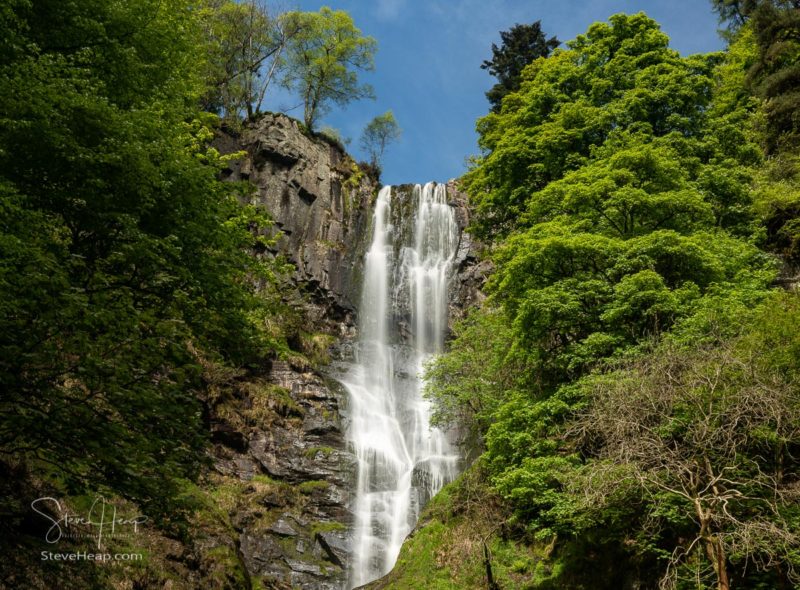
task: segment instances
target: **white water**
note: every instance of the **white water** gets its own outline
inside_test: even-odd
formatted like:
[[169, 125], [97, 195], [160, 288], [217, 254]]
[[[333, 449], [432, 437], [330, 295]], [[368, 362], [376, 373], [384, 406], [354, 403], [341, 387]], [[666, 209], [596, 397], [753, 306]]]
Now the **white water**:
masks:
[[[378, 195], [373, 220], [371, 245], [366, 255], [360, 313], [360, 328], [357, 361], [342, 381], [350, 394], [350, 415], [349, 438], [358, 459], [358, 479], [354, 509], [355, 515], [350, 588], [360, 586], [389, 572], [397, 559], [403, 541], [415, 524], [422, 506], [457, 474], [459, 459], [442, 431], [430, 428], [430, 407], [421, 395], [421, 374], [424, 360], [441, 349], [448, 319], [448, 284], [459, 239], [458, 229], [452, 208], [447, 204], [445, 186], [430, 183], [422, 187], [416, 186], [412, 194], [414, 219], [398, 219], [399, 208], [392, 213], [392, 187], [384, 187]], [[402, 339], [396, 317], [404, 313], [409, 316], [411, 336]], [[404, 234], [407, 244], [398, 244]], [[406, 195], [395, 194], [395, 198], [410, 198]]]

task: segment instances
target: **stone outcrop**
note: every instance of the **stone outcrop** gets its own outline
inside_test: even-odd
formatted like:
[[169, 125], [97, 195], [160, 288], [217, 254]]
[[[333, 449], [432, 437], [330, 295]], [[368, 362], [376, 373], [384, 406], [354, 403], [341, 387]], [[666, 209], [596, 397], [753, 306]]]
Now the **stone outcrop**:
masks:
[[222, 154], [245, 150], [245, 157], [232, 162], [225, 174], [232, 180], [248, 180], [255, 186], [254, 201], [264, 206], [270, 213], [280, 234], [276, 249], [297, 267], [295, 281], [323, 305], [326, 318], [348, 319], [357, 307], [366, 235], [369, 231], [371, 205], [378, 187], [337, 144], [323, 138], [314, 138], [303, 132], [298, 122], [281, 114], [265, 114], [255, 123], [247, 127], [237, 136], [225, 134], [218, 138], [216, 144]]
[[459, 190], [455, 179], [447, 183], [448, 202], [454, 207], [456, 219], [460, 232], [460, 240], [454, 264], [454, 272], [450, 288], [450, 321], [462, 318], [468, 309], [481, 303], [485, 298], [483, 289], [486, 279], [492, 270], [492, 265], [490, 261], [480, 257], [482, 246], [474, 240], [470, 234], [465, 231], [470, 221], [467, 195]]
[[349, 559], [350, 492], [354, 487], [354, 458], [346, 449], [339, 404], [343, 397], [340, 387], [304, 363], [274, 361], [264, 382], [247, 381], [241, 384], [237, 398], [218, 400], [212, 404], [212, 437], [217, 443], [214, 449], [215, 488], [235, 494], [233, 505], [228, 508], [233, 533], [210, 532], [199, 552], [206, 555], [227, 544], [238, 557], [240, 568], [250, 577], [257, 577], [266, 587], [332, 590], [341, 588], [346, 578]]

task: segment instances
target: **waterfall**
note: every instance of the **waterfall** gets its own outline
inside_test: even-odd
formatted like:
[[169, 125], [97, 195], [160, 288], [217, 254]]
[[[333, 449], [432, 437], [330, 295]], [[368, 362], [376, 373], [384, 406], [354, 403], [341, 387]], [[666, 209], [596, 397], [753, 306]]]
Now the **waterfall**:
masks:
[[[430, 183], [413, 189], [411, 207], [401, 201], [393, 208], [391, 187], [384, 187], [378, 194], [373, 217], [371, 244], [366, 255], [359, 317], [360, 327], [356, 361], [342, 380], [350, 395], [349, 439], [358, 460], [358, 467], [350, 587], [357, 587], [388, 573], [394, 565], [404, 539], [412, 529], [424, 504], [457, 474], [459, 459], [443, 432], [430, 426], [430, 407], [421, 394], [421, 375], [425, 359], [441, 350], [447, 326], [448, 310], [448, 285], [459, 240], [459, 234], [452, 207], [447, 204], [445, 186]], [[394, 192], [396, 200], [409, 196]]]

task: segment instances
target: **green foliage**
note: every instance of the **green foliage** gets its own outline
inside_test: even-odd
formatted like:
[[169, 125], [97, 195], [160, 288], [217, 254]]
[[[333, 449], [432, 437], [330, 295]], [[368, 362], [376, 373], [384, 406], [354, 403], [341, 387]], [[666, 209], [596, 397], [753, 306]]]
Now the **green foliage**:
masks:
[[[588, 180], [597, 183], [601, 167], [617, 188], [638, 189], [629, 195], [620, 195], [621, 205], [635, 208], [643, 198], [657, 199], [666, 192], [682, 192], [682, 200], [723, 199], [728, 195], [697, 194], [699, 187], [692, 186], [709, 165], [729, 170], [758, 158], [758, 151], [734, 122], [718, 117], [710, 122], [709, 111], [714, 83], [714, 69], [720, 60], [720, 55], [682, 57], [668, 47], [668, 39], [645, 14], [612, 16], [609, 24], [598, 23], [548, 59], [536, 61], [525, 69], [520, 90], [504, 99], [502, 110], [478, 121], [479, 143], [485, 153], [465, 177], [465, 186], [473, 200], [478, 216], [473, 229], [482, 237], [503, 236], [528, 222], [571, 210], [555, 209], [548, 201], [552, 194], [540, 192], [552, 182], [565, 179], [571, 172], [592, 173]], [[649, 165], [658, 167], [644, 184], [635, 174], [623, 175], [636, 165], [636, 152], [647, 149]], [[630, 157], [621, 156], [616, 166], [608, 167], [602, 158], [627, 148]], [[533, 218], [525, 215], [533, 204]]]
[[204, 92], [202, 60], [197, 60], [204, 42], [198, 11], [182, 0], [138, 0], [121, 3], [36, 0], [0, 10], [0, 28], [4, 31], [0, 65], [5, 91], [0, 98], [0, 298], [3, 311], [0, 321], [0, 388], [0, 448], [5, 456], [47, 470], [55, 485], [69, 493], [105, 488], [141, 503], [145, 511], [170, 523], [180, 515], [173, 511], [181, 477], [194, 478], [203, 463], [204, 436], [199, 399], [204, 358], [237, 365], [256, 361], [276, 348], [277, 342], [256, 323], [269, 314], [269, 301], [253, 289], [254, 282], [273, 284], [277, 268], [248, 254], [265, 243], [252, 230], [270, 223], [262, 212], [239, 205], [237, 195], [243, 188], [217, 181], [221, 158], [208, 144], [215, 118], [196, 107]]
[[436, 357], [426, 366], [425, 396], [435, 400], [431, 424], [441, 427], [460, 426], [465, 429], [465, 442], [471, 446], [480, 446], [480, 437], [490, 425], [498, 406], [528, 377], [524, 363], [516, 361], [515, 356], [520, 356], [508, 345], [513, 339], [513, 333], [504, 313], [487, 307], [472, 310], [466, 319], [456, 324], [448, 354]]
[[284, 15], [288, 27], [298, 32], [288, 42], [286, 59], [287, 67], [283, 82], [285, 86], [296, 90], [303, 100], [304, 108], [304, 123], [309, 129], [313, 129], [321, 116], [328, 110], [331, 102], [341, 105], [363, 98], [373, 97], [371, 86], [358, 83], [358, 70], [372, 71], [374, 64], [373, 56], [377, 45], [373, 38], [363, 36], [347, 12], [340, 10], [335, 11], [323, 6], [318, 13], [302, 12], [291, 12]]
[[720, 23], [727, 23], [729, 28], [733, 30], [743, 25], [759, 1], [760, 0], [712, 0], [712, 9], [719, 15]]
[[756, 178], [755, 198], [754, 209], [760, 222], [759, 235], [763, 247], [780, 255], [789, 265], [796, 266], [800, 263], [800, 178], [797, 174], [797, 156], [793, 154], [784, 154], [774, 158], [769, 164]]
[[548, 39], [542, 30], [540, 20], [530, 24], [517, 24], [507, 31], [500, 32], [502, 43], [500, 47], [492, 43], [492, 59], [483, 61], [481, 68], [487, 71], [499, 81], [486, 93], [493, 112], [499, 112], [503, 99], [506, 95], [519, 89], [523, 69], [529, 64], [539, 58], [546, 57], [561, 43], [554, 37]]
[[764, 101], [763, 106], [765, 121], [764, 143], [768, 154], [777, 153], [783, 149], [797, 147], [800, 122], [797, 117], [800, 94], [797, 89], [800, 71], [800, 2], [796, 0], [712, 0], [712, 6], [719, 15], [721, 23], [727, 23], [734, 36], [744, 31], [753, 37], [758, 50], [756, 59], [751, 65], [748, 72], [748, 86], [753, 93]]
[[[583, 480], [572, 483], [588, 501], [586, 505], [592, 513], [620, 506], [618, 501], [629, 502], [618, 490], [638, 486], [649, 499], [644, 508], [650, 514], [636, 525], [653, 541], [682, 548], [669, 561], [677, 577], [695, 550], [699, 560], [714, 556], [739, 568], [749, 562], [779, 583], [796, 564], [796, 553], [800, 546], [800, 532], [785, 515], [793, 512], [792, 488], [798, 469], [794, 451], [800, 444], [800, 412], [794, 384], [799, 366], [800, 341], [793, 327], [800, 318], [800, 302], [796, 296], [772, 297], [754, 315], [752, 324], [742, 334], [713, 346], [676, 349], [668, 342], [644, 358], [630, 363], [619, 372], [582, 381], [589, 407], [567, 431], [574, 434], [586, 458]], [[610, 465], [617, 465], [613, 479], [600, 483]], [[715, 566], [711, 579], [722, 579], [725, 573]]]
[[657, 335], [672, 325], [676, 319], [691, 312], [694, 304], [703, 294], [726, 284], [755, 280], [764, 287], [774, 275], [770, 273], [768, 260], [753, 247], [722, 232], [699, 232], [688, 237], [671, 230], [659, 230], [627, 240], [616, 239], [585, 232], [581, 228], [551, 223], [541, 225], [510, 239], [497, 255], [498, 269], [491, 282], [497, 300], [502, 301], [515, 329], [513, 342], [528, 350], [529, 360], [537, 367], [543, 386], [550, 386], [580, 375], [598, 359]]
[[[731, 34], [728, 52], [680, 58], [654, 22], [642, 15], [617, 15], [525, 69], [519, 89], [503, 98], [502, 108], [479, 121], [481, 155], [463, 180], [476, 211], [472, 231], [489, 242], [495, 269], [487, 284], [490, 300], [456, 327], [449, 352], [429, 362], [427, 391], [438, 424], [464, 423], [486, 450], [480, 460], [493, 493], [499, 494], [509, 510], [504, 526], [529, 544], [552, 543], [554, 553], [536, 567], [533, 588], [596, 587], [596, 567], [618, 587], [630, 585], [629, 571], [643, 584], [693, 579], [713, 585], [731, 575], [741, 587], [778, 587], [789, 582], [800, 539], [791, 500], [799, 466], [784, 455], [798, 444], [796, 391], [793, 385], [797, 299], [771, 295], [778, 262], [758, 246], [793, 256], [797, 241], [795, 156], [788, 153], [764, 162], [761, 103], [748, 91], [748, 74], [759, 60], [760, 41], [749, 25]], [[580, 559], [587, 554], [597, 556], [590, 568]], [[682, 487], [687, 473], [695, 488]]]
[[205, 0], [200, 17], [203, 23], [207, 57], [205, 77], [209, 88], [203, 100], [204, 108], [224, 116], [228, 124], [237, 124], [240, 118], [251, 118], [259, 112], [269, 86], [284, 64], [283, 52], [289, 39], [298, 32], [279, 14], [271, 14], [263, 0], [248, 0], [241, 2], [230, 0]]
[[398, 140], [401, 135], [401, 130], [391, 110], [385, 113], [377, 116], [369, 122], [363, 131], [360, 141], [361, 148], [367, 153], [370, 159], [369, 162], [373, 168], [379, 168], [386, 148], [391, 143]]
[[765, 136], [767, 152], [772, 154], [782, 148], [800, 146], [800, 120], [797, 114], [800, 107], [800, 91], [797, 86], [800, 79], [800, 3], [795, 0], [762, 0], [751, 14], [751, 23], [759, 50], [759, 58], [749, 72], [750, 82], [756, 94], [765, 100], [766, 130]]

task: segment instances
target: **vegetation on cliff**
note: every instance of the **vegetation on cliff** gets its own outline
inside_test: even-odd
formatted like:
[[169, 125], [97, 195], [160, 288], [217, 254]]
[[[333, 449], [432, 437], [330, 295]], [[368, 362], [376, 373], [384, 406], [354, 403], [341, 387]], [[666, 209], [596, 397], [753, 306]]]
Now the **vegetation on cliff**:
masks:
[[[165, 578], [148, 574], [149, 565], [179, 554], [175, 540], [210, 535], [203, 519], [230, 521], [223, 507], [208, 517], [208, 505], [227, 483], [224, 477], [196, 486], [209, 464], [210, 425], [229, 416], [249, 425], [296, 420], [294, 403], [284, 390], [264, 384], [271, 361], [282, 358], [305, 370], [311, 362], [324, 360], [330, 338], [307, 324], [299, 311], [303, 298], [286, 278], [289, 266], [273, 254], [272, 223], [266, 211], [250, 204], [252, 186], [219, 180], [222, 168], [237, 154], [223, 158], [211, 145], [220, 118], [207, 109], [238, 114], [256, 112], [265, 87], [261, 67], [283, 41], [261, 36], [266, 16], [250, 11], [252, 4], [174, 0], [104, 1], [14, 0], [0, 8], [0, 303], [0, 500], [2, 545], [7, 558], [0, 580], [1, 587], [74, 587], [109, 587], [114, 574], [142, 587], [163, 586]], [[148, 556], [132, 569], [90, 564], [64, 576], [62, 563], [42, 563], [38, 551], [45, 548], [46, 519], [31, 516], [30, 502], [41, 495], [59, 500], [45, 511], [55, 520], [78, 511], [84, 518], [95, 495], [104, 496], [127, 517], [147, 517], [147, 532], [140, 539]], [[240, 556], [232, 540], [226, 548], [237, 569], [221, 576], [216, 587], [250, 587], [258, 583], [241, 572]], [[200, 542], [195, 566], [213, 579], [213, 555]], [[255, 516], [268, 522], [276, 516], [262, 505]], [[87, 548], [66, 540], [60, 550]]]

